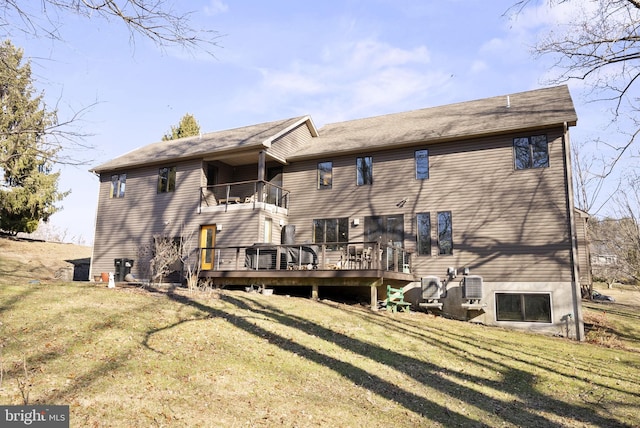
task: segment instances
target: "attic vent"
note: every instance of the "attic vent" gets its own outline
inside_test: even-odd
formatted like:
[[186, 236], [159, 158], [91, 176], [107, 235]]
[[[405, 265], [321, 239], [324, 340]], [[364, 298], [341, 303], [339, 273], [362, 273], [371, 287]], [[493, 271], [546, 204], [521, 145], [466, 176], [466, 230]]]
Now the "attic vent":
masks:
[[427, 276], [421, 278], [422, 300], [428, 300], [439, 299], [442, 294], [442, 284], [440, 280], [437, 276]]
[[483, 291], [483, 280], [481, 276], [475, 275], [469, 275], [464, 278], [464, 283], [462, 288], [463, 294], [463, 298], [469, 300], [482, 299]]

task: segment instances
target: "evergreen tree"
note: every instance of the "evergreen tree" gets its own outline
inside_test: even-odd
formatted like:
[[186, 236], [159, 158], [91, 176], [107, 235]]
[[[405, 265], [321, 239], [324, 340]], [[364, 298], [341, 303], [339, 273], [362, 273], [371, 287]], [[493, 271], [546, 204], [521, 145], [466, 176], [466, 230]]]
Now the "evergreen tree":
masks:
[[57, 191], [59, 173], [51, 173], [51, 162], [59, 149], [46, 144], [45, 139], [46, 129], [56, 124], [56, 112], [48, 112], [42, 107], [42, 95], [37, 95], [32, 83], [30, 62], [23, 63], [23, 52], [7, 40], [0, 45], [0, 144], [0, 230], [11, 233], [25, 232], [29, 233], [35, 231], [41, 219], [45, 221], [59, 209], [54, 205], [69, 193]]
[[172, 126], [170, 132], [166, 134], [162, 137], [162, 141], [167, 141], [190, 136], [199, 135], [200, 131], [200, 127], [194, 116], [188, 113], [182, 117], [177, 127]]

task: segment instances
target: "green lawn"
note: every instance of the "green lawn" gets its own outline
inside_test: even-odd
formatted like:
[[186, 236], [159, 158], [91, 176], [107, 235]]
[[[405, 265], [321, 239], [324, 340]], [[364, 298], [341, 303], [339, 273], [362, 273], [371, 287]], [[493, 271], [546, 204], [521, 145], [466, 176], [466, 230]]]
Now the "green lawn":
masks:
[[[364, 307], [275, 295], [269, 296], [232, 291], [206, 295], [172, 294], [121, 288], [113, 289], [78, 283], [34, 282], [19, 280], [0, 282], [1, 404], [70, 404], [72, 427], [227, 426], [344, 427], [421, 426], [550, 426], [591, 427], [640, 425], [640, 353], [632, 349], [637, 342], [637, 314], [615, 315], [630, 321], [623, 329], [624, 341], [615, 344], [629, 349], [612, 348], [458, 322], [421, 313], [375, 313]], [[617, 324], [610, 311], [607, 315], [608, 334], [615, 334]], [[602, 306], [584, 312], [600, 316]]]

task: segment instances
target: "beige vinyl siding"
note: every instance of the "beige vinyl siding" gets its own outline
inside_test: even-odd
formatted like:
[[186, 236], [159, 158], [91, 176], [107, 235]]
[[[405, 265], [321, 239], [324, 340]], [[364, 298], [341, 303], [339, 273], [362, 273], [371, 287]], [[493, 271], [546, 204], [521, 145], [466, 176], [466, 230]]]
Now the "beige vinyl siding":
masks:
[[252, 164], [248, 165], [244, 165], [235, 167], [234, 170], [233, 181], [241, 181], [256, 180], [258, 175], [258, 168], [256, 164]]
[[309, 142], [313, 138], [307, 125], [305, 122], [284, 135], [273, 142], [271, 147], [267, 151], [267, 153], [281, 159], [285, 159], [290, 153], [296, 153], [300, 147], [306, 146]]
[[[167, 166], [176, 166], [176, 191], [157, 194], [158, 167], [154, 166], [127, 171], [127, 186], [124, 198], [109, 198], [110, 178], [112, 173], [101, 174], [100, 191], [92, 268], [92, 275], [114, 271], [114, 258], [127, 258], [135, 260], [132, 271], [137, 278], [148, 278], [148, 264], [152, 254], [139, 252], [143, 245], [151, 243], [154, 235], [173, 237], [183, 236], [192, 238], [191, 247], [197, 249], [199, 245], [199, 230], [202, 225], [220, 225], [222, 230], [216, 233], [216, 247], [247, 246], [264, 240], [264, 217], [273, 217], [273, 243], [279, 243], [280, 220], [286, 221], [286, 215], [263, 213], [258, 209], [252, 209], [251, 204], [241, 204], [240, 208], [231, 205], [228, 211], [205, 212], [198, 213], [199, 189], [205, 179], [202, 160], [167, 164]], [[229, 172], [233, 171], [233, 181], [254, 180], [257, 175], [257, 168], [254, 164], [235, 168], [220, 168], [220, 176], [232, 178]], [[235, 263], [235, 250], [221, 250], [219, 263], [223, 266]]]
[[166, 193], [157, 193], [158, 166], [154, 166], [127, 171], [127, 184], [124, 198], [109, 199], [110, 173], [101, 174], [92, 270], [92, 274], [114, 271], [113, 259], [118, 258], [126, 258], [135, 259], [133, 273], [141, 275], [141, 266], [148, 258], [149, 254], [139, 254], [142, 245], [151, 243], [154, 235], [176, 237], [195, 229], [195, 217], [199, 201], [199, 188], [201, 181], [201, 160], [177, 163], [167, 163], [166, 166], [176, 166], [176, 191]]
[[[444, 275], [448, 266], [469, 267], [474, 274], [483, 275], [487, 281], [539, 281], [543, 280], [571, 281], [570, 250], [563, 167], [562, 128], [449, 143], [416, 146], [408, 148], [368, 153], [364, 151], [356, 155], [305, 161], [286, 167], [285, 186], [293, 193], [289, 222], [296, 225], [298, 240], [311, 240], [312, 219], [341, 217], [360, 218], [360, 226], [350, 225], [349, 240], [363, 240], [364, 216], [404, 214], [405, 246], [415, 252], [415, 213], [430, 212], [432, 228], [432, 256], [413, 256], [413, 268], [418, 275]], [[514, 171], [513, 137], [543, 134], [548, 135], [550, 168]], [[452, 211], [454, 252], [452, 256], [437, 256], [437, 215], [439, 211]], [[373, 186], [356, 186], [355, 158], [366, 155], [373, 155]], [[316, 185], [316, 166], [319, 161], [333, 161], [333, 185], [331, 189], [317, 190]], [[421, 148], [429, 148], [429, 180], [415, 180], [414, 151]], [[398, 206], [405, 197], [407, 202], [402, 206]]]
[[202, 161], [201, 185], [206, 187], [207, 181], [207, 175], [206, 177], [208, 163], [217, 167], [218, 171], [218, 184], [221, 184], [233, 181], [234, 168], [231, 166], [219, 161], [214, 160], [214, 161]]

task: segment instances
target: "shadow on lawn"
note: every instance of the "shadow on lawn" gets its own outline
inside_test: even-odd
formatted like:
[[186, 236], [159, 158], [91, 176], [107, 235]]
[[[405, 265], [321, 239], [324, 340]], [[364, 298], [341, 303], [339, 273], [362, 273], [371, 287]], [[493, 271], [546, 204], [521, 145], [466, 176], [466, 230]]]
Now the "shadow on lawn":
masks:
[[[539, 393], [535, 387], [535, 374], [496, 362], [487, 353], [494, 353], [506, 358], [515, 358], [509, 352], [509, 344], [501, 344], [497, 338], [491, 344], [475, 343], [471, 338], [421, 324], [417, 326], [378, 314], [359, 312], [359, 316], [393, 331], [438, 348], [479, 366], [502, 373], [502, 380], [486, 379], [408, 356], [396, 351], [357, 339], [323, 326], [307, 318], [287, 313], [264, 302], [249, 298], [222, 294], [221, 299], [239, 309], [251, 311], [275, 322], [336, 345], [345, 350], [404, 373], [420, 384], [437, 389], [454, 403], [458, 400], [494, 416], [491, 421], [479, 422], [457, 411], [454, 406], [442, 405], [409, 390], [400, 383], [390, 382], [374, 372], [365, 370], [335, 356], [326, 354], [257, 325], [245, 317], [223, 309], [215, 308], [183, 295], [168, 293], [168, 298], [202, 312], [205, 317], [222, 318], [255, 337], [268, 340], [272, 345], [330, 369], [351, 382], [383, 398], [394, 402], [428, 421], [436, 422], [446, 426], [491, 426], [495, 421], [519, 426], [558, 426], [553, 417], [568, 419], [579, 424], [599, 426], [628, 426], [615, 419], [599, 415], [590, 408], [566, 403]], [[41, 401], [49, 403], [68, 400], [88, 385], [120, 368], [130, 355], [131, 348], [102, 362], [90, 372], [76, 378], [64, 388], [50, 392]], [[484, 394], [464, 384], [482, 386], [511, 395], [514, 400], [501, 400]], [[559, 362], [546, 361], [527, 362], [520, 356], [519, 362], [535, 364], [542, 369], [555, 371], [565, 376], [571, 376], [558, 368]], [[159, 331], [172, 328], [181, 323], [195, 321], [190, 317], [160, 328], [147, 330], [141, 345], [148, 347], [148, 339]], [[470, 353], [462, 347], [465, 343], [477, 345], [479, 352]], [[57, 358], [56, 355], [40, 354], [38, 360]], [[110, 327], [96, 323], [96, 332]], [[536, 357], [544, 356], [544, 350], [538, 350]], [[540, 410], [552, 417], [535, 414]], [[152, 305], [141, 310], [154, 310]]]
[[[344, 349], [390, 367], [403, 373], [424, 385], [436, 388], [444, 394], [467, 403], [516, 426], [556, 426], [558, 423], [533, 412], [539, 410], [576, 421], [601, 426], [627, 426], [614, 419], [603, 417], [584, 407], [568, 404], [540, 394], [535, 389], [535, 379], [531, 373], [501, 365], [503, 381], [496, 381], [456, 372], [449, 371], [444, 367], [425, 362], [379, 346], [356, 339], [317, 324], [306, 319], [286, 313], [269, 305], [246, 299], [223, 295], [223, 300], [239, 308], [261, 314], [279, 323], [334, 344]], [[286, 351], [293, 353], [331, 369], [352, 382], [384, 398], [398, 403], [408, 410], [443, 425], [474, 426], [487, 426], [462, 414], [406, 390], [399, 384], [391, 383], [375, 374], [333, 357], [319, 352], [247, 321], [244, 317], [208, 306], [183, 295], [169, 294], [170, 298], [198, 309], [214, 317], [222, 317], [248, 333], [264, 339]], [[478, 384], [511, 394], [519, 399], [508, 402], [493, 398], [461, 384], [466, 381], [471, 384]], [[440, 341], [437, 346], [450, 349], [452, 345]], [[496, 366], [495, 361], [484, 361], [486, 366]], [[454, 382], [446, 377], [455, 377], [461, 382]]]
[[[547, 349], [542, 348], [518, 346], [510, 342], [500, 340], [494, 336], [490, 339], [483, 337], [482, 339], [476, 338], [438, 329], [423, 323], [418, 326], [412, 324], [410, 320], [398, 321], [394, 319], [378, 317], [360, 313], [357, 316], [396, 332], [441, 347], [466, 359], [472, 360], [477, 364], [483, 365], [490, 369], [494, 369], [496, 363], [493, 359], [489, 359], [480, 355], [470, 355], [464, 347], [456, 344], [471, 346], [479, 351], [483, 351], [495, 355], [499, 355], [507, 359], [538, 368], [543, 371], [552, 372], [558, 375], [588, 383], [590, 387], [614, 390], [623, 394], [640, 397], [640, 393], [629, 391], [622, 388], [600, 383], [593, 379], [569, 373], [566, 366], [566, 361], [554, 359]], [[632, 384], [637, 383], [637, 376], [633, 370], [624, 373], [608, 371], [606, 367], [597, 367], [602, 375], [620, 380], [618, 384], [625, 382]], [[578, 366], [586, 369], [592, 365], [593, 361], [586, 359], [576, 359], [574, 356], [573, 361]], [[410, 327], [429, 333], [430, 334], [418, 333]]]

